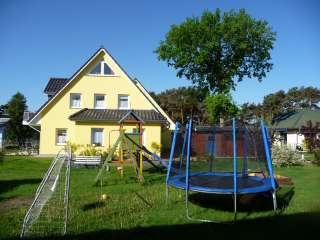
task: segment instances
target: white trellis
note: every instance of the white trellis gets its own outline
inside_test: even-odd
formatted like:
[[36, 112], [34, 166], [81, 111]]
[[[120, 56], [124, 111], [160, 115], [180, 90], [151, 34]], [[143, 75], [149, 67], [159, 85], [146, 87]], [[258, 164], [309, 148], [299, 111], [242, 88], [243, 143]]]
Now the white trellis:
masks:
[[24, 219], [21, 232], [21, 237], [38, 237], [59, 235], [63, 235], [67, 232], [68, 211], [70, 180], [71, 153], [70, 149], [64, 148], [57, 154], [43, 178], [36, 192], [34, 200], [27, 212]]

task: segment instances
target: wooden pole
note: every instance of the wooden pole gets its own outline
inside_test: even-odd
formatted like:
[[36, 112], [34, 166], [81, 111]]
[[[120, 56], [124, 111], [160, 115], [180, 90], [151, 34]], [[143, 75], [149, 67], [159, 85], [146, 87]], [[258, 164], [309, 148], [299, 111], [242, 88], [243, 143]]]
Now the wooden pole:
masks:
[[[120, 163], [124, 164], [123, 163], [124, 161], [123, 158], [123, 152], [122, 143], [120, 143], [119, 150], [120, 159]], [[120, 127], [120, 133], [122, 133], [123, 129], [123, 125], [121, 122]]]

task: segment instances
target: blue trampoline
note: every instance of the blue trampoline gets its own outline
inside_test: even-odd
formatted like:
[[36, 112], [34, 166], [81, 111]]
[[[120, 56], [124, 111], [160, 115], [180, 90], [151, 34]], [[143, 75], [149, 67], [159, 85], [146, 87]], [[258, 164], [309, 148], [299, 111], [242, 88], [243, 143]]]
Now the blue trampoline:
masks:
[[234, 199], [234, 214], [236, 220], [237, 206], [237, 195], [265, 193], [271, 193], [274, 209], [276, 211], [276, 196], [277, 184], [273, 176], [272, 161], [268, 131], [263, 122], [247, 123], [240, 120], [233, 119], [218, 126], [194, 126], [190, 119], [184, 128], [177, 122], [174, 132], [166, 181], [168, 197], [168, 188], [172, 187], [185, 190], [186, 194], [187, 217], [190, 218], [188, 211], [189, 196], [189, 191], [212, 194], [226, 194], [231, 195]]
[[[202, 172], [194, 173], [189, 176], [189, 190], [196, 192], [212, 193], [223, 194], [233, 194], [234, 190], [233, 185], [233, 174], [224, 172], [218, 173]], [[237, 181], [238, 189], [237, 194], [245, 194], [265, 192], [273, 190], [272, 186], [271, 179], [257, 176], [253, 176], [241, 177], [238, 176], [238, 183]], [[175, 176], [169, 180], [169, 185], [182, 189], [186, 189], [186, 181], [185, 183], [186, 176], [183, 174]]]

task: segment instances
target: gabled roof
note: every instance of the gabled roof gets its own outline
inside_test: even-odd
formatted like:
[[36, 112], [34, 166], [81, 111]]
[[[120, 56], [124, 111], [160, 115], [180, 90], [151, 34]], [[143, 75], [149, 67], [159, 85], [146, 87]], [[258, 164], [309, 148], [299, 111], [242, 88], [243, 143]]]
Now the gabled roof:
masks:
[[147, 123], [163, 123], [163, 124], [167, 123], [167, 119], [160, 113], [154, 110], [130, 110], [108, 109], [89, 109], [85, 108], [71, 115], [68, 119], [75, 121], [93, 121], [110, 122], [114, 122], [118, 123], [125, 118], [127, 120], [140, 120]]
[[56, 94], [56, 93], [66, 85], [69, 79], [67, 78], [50, 78], [49, 81], [46, 86], [44, 90], [44, 93], [52, 95]]
[[128, 74], [121, 66], [112, 56], [105, 48], [101, 47], [74, 73], [60, 90], [59, 90], [38, 109], [34, 115], [28, 122], [29, 125], [33, 120], [35, 120], [39, 119], [39, 114], [63, 91], [63, 89], [67, 87], [84, 69], [102, 52], [106, 54], [118, 65], [120, 69], [124, 74], [136, 87], [146, 98], [162, 116], [165, 116], [170, 125], [171, 128], [175, 127], [173, 122], [169, 117], [161, 108], [145, 89], [143, 87], [139, 81], [135, 80], [132, 79]]
[[299, 110], [292, 111], [276, 116], [273, 120], [272, 128], [281, 129], [299, 129], [303, 126], [306, 126], [307, 122], [311, 120], [314, 125], [316, 122], [320, 122], [320, 109], [297, 109]]

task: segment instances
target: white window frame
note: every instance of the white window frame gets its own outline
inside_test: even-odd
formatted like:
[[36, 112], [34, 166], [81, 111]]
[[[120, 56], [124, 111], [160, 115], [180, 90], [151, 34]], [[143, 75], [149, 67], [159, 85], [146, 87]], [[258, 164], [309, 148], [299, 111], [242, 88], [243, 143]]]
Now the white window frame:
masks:
[[[106, 109], [106, 95], [104, 94], [94, 94], [94, 109]], [[96, 102], [97, 104], [96, 98], [102, 96], [104, 97], [104, 103], [103, 107], [97, 107], [97, 105]]]
[[[114, 71], [110, 66], [111, 65], [108, 65], [107, 62], [103, 60], [102, 60], [99, 62], [100, 66], [100, 74], [94, 74], [89, 72], [88, 75], [93, 76], [119, 76], [117, 75], [116, 75]], [[109, 67], [114, 74], [104, 74], [104, 63], [107, 64]]]
[[[125, 110], [130, 109], [131, 109], [131, 105], [130, 96], [127, 94], [119, 94], [118, 97], [118, 109], [122, 110], [121, 109]], [[121, 107], [120, 104], [120, 99], [124, 97], [127, 97], [128, 101], [128, 107]]]
[[[65, 146], [67, 144], [68, 138], [68, 133], [67, 128], [56, 128], [55, 137], [55, 142], [57, 146]], [[64, 143], [60, 142], [58, 142], [58, 132], [60, 131], [65, 131], [66, 137], [65, 135], [65, 139], [66, 141]]]
[[104, 129], [102, 128], [91, 128], [91, 143], [92, 145], [97, 143], [94, 143], [94, 133], [93, 135], [94, 131], [101, 130], [102, 132], [102, 142], [100, 146], [98, 147], [103, 147], [104, 145]]
[[[69, 107], [72, 109], [80, 109], [82, 105], [82, 95], [79, 93], [70, 93], [70, 98]], [[78, 107], [72, 106], [72, 105], [73, 102], [72, 97], [75, 96], [78, 95], [80, 96], [80, 106]]]

